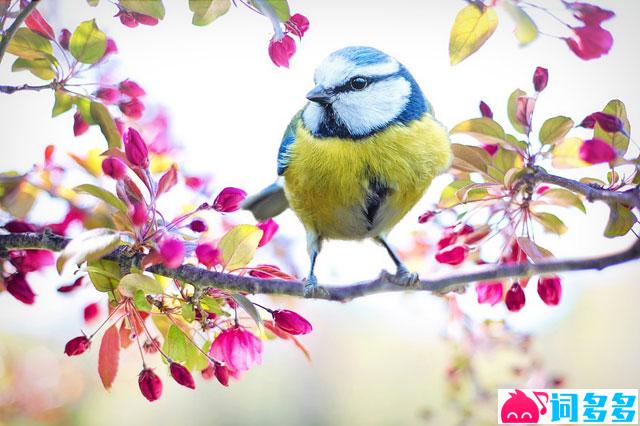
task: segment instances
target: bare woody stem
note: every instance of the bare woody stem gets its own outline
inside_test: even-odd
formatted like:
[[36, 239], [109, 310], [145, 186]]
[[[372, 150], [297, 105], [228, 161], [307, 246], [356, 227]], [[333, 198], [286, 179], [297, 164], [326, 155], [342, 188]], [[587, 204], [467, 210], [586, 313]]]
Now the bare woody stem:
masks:
[[41, 0], [32, 0], [17, 16], [11, 26], [7, 30], [0, 41], [0, 62], [2, 62], [3, 57], [5, 53], [9, 43], [22, 23], [37, 6]]
[[0, 85], [0, 93], [11, 94], [18, 91], [38, 91], [48, 89], [55, 89], [59, 84], [55, 81], [47, 84], [41, 85], [37, 85], [37, 86], [25, 84], [17, 86], [12, 86]]

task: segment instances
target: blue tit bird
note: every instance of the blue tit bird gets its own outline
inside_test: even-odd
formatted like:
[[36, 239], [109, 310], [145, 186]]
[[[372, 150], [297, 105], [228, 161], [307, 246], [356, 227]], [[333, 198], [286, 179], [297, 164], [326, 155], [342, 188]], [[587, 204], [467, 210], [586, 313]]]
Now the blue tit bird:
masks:
[[305, 295], [310, 296], [319, 291], [314, 269], [323, 241], [328, 239], [357, 240], [372, 238], [386, 249], [397, 268], [395, 277], [400, 285], [417, 281], [417, 274], [411, 274], [387, 241], [387, 234], [421, 198], [433, 179], [448, 168], [452, 157], [448, 132], [434, 117], [432, 108], [412, 75], [399, 61], [373, 47], [347, 47], [330, 54], [316, 69], [314, 79], [316, 86], [306, 96], [309, 101], [293, 118], [285, 132], [278, 153], [276, 182], [257, 194], [246, 199], [241, 207], [251, 211], [259, 222], [272, 217], [291, 207], [306, 229], [310, 268], [305, 287]]

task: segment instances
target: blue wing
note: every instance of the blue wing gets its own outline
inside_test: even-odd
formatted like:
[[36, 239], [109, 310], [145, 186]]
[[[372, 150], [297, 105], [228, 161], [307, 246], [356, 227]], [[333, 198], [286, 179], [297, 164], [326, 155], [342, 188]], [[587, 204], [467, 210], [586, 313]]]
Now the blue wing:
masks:
[[290, 159], [290, 152], [289, 152], [291, 145], [295, 142], [296, 130], [301, 119], [303, 110], [300, 110], [292, 119], [290, 123], [287, 127], [283, 136], [278, 154], [277, 163], [277, 172], [279, 176], [282, 176], [285, 172], [288, 166]]

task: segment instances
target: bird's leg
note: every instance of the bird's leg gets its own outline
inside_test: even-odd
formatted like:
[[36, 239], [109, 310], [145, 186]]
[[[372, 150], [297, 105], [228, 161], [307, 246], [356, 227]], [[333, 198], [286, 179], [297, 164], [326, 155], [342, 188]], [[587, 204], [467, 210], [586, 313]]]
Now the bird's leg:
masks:
[[318, 254], [321, 248], [322, 242], [321, 238], [313, 232], [307, 230], [307, 248], [310, 259], [310, 270], [304, 288], [304, 297], [315, 297], [327, 291], [317, 285], [317, 279], [314, 273], [315, 265]]
[[419, 277], [417, 273], [411, 273], [406, 266], [400, 259], [393, 249], [392, 249], [383, 236], [375, 237], [375, 241], [383, 245], [396, 266], [396, 272], [395, 276], [391, 276], [392, 282], [397, 285], [409, 287], [415, 284], [419, 281]]

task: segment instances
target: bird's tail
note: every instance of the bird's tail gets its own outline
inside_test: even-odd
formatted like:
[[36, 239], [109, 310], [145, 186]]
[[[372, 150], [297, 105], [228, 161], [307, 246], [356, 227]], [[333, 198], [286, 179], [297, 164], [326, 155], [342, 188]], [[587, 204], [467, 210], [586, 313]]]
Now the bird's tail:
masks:
[[278, 215], [288, 208], [289, 204], [286, 198], [283, 187], [281, 182], [278, 181], [267, 187], [258, 193], [245, 199], [241, 205], [242, 209], [251, 211], [258, 222], [263, 221]]

